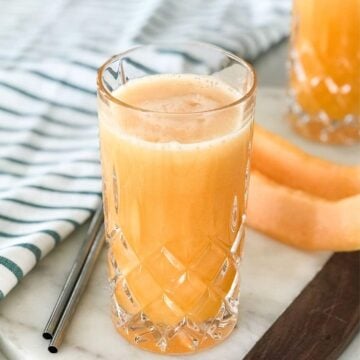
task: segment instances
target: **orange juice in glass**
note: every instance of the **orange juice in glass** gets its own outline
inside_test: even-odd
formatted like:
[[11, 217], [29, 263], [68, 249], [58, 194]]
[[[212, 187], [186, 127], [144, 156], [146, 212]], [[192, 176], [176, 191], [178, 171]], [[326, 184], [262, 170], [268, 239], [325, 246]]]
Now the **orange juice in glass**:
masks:
[[290, 110], [289, 117], [296, 130], [307, 137], [324, 142], [335, 143], [352, 143], [360, 140], [360, 0], [294, 0], [292, 34], [290, 56]]
[[155, 352], [177, 354], [195, 352], [221, 342], [231, 333], [237, 320], [239, 289], [239, 264], [243, 242], [247, 187], [249, 176], [249, 159], [255, 98], [255, 75], [249, 65], [235, 56], [210, 45], [195, 43], [185, 43], [174, 45], [151, 45], [136, 48], [112, 58], [99, 69], [98, 80], [99, 119], [105, 220], [108, 248], [108, 265], [113, 307], [112, 316], [116, 330], [130, 342], [141, 348]]

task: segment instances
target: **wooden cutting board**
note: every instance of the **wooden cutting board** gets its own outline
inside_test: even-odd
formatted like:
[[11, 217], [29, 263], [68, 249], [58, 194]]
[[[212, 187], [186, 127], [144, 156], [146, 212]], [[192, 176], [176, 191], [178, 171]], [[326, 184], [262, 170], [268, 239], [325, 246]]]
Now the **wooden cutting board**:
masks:
[[292, 359], [296, 360], [309, 359], [313, 360], [322, 359], [326, 360], [337, 359], [359, 329], [360, 321], [360, 251], [346, 253], [336, 253], [327, 262], [322, 269], [260, 339], [245, 357], [244, 360], [258, 360], [265, 359], [288, 360]]

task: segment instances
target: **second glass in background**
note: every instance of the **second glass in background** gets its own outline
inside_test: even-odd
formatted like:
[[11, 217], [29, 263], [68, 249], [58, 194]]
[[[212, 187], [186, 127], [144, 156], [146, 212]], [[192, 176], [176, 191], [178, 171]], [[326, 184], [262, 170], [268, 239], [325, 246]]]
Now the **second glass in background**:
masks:
[[360, 140], [360, 0], [294, 0], [290, 59], [290, 105], [289, 118], [297, 132], [309, 138], [327, 143], [351, 144]]

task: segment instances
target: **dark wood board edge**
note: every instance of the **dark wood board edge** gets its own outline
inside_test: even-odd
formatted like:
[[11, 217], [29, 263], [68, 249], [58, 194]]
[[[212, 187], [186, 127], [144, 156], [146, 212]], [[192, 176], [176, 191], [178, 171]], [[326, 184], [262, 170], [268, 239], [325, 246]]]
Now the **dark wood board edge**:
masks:
[[337, 359], [356, 334], [360, 326], [360, 251], [344, 253], [335, 253], [324, 266], [247, 354], [243, 360], [329, 360]]

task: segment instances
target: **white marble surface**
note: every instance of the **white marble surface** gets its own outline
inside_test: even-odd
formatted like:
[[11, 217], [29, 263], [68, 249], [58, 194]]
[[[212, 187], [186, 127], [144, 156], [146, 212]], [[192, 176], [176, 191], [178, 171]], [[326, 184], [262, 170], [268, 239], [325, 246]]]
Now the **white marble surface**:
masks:
[[[0, 359], [38, 360], [57, 359], [61, 360], [130, 359], [173, 359], [174, 357], [159, 356], [141, 351], [126, 343], [114, 330], [110, 318], [108, 289], [106, 277], [105, 252], [101, 255], [87, 290], [82, 299], [67, 333], [66, 339], [58, 354], [50, 354], [47, 350], [48, 342], [41, 338], [41, 333], [81, 243], [85, 228], [83, 227], [43, 260], [32, 273], [23, 280], [21, 284], [14, 289], [0, 305]], [[276, 242], [257, 232], [249, 229], [242, 268], [242, 284], [240, 312], [240, 320], [237, 328], [229, 339], [217, 347], [190, 357], [195, 360], [241, 359], [323, 265], [331, 254], [327, 253], [310, 253], [296, 250]], [[353, 163], [359, 160], [360, 146], [350, 148], [338, 147], [329, 147], [308, 142], [291, 133], [288, 127], [282, 120], [281, 111], [284, 107], [284, 91], [267, 88], [259, 91], [257, 121], [268, 128], [280, 133], [311, 152], [340, 162]], [[341, 360], [354, 360], [360, 357], [360, 336], [358, 335], [342, 355]]]

